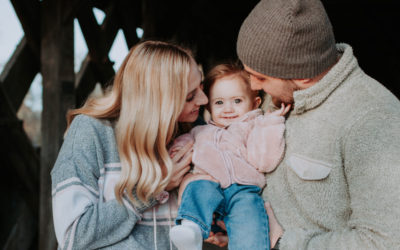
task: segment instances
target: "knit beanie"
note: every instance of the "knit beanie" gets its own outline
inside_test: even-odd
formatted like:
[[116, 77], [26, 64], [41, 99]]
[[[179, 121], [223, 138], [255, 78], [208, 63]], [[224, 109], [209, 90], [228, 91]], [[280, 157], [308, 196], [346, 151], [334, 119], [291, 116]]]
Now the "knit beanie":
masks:
[[240, 29], [237, 42], [237, 53], [241, 61], [246, 65], [257, 72], [280, 79], [298, 79], [313, 78], [326, 70], [336, 62], [337, 58], [337, 53], [334, 36], [331, 23], [320, 0], [261, 0], [250, 13], [243, 23]]

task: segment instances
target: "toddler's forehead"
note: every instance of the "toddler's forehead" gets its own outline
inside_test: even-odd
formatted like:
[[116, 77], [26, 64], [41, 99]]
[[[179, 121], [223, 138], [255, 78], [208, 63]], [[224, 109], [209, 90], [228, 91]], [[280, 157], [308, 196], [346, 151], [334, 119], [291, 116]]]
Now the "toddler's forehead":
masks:
[[[249, 82], [241, 75], [237, 73], [238, 74], [234, 74], [222, 77], [216, 80], [215, 81], [210, 90], [210, 94], [217, 94], [214, 92], [218, 91], [220, 94], [224, 94], [220, 92], [222, 92], [229, 89], [239, 87], [239, 89], [242, 94], [242, 95], [247, 96], [250, 98], [254, 98], [258, 95], [258, 91], [254, 91], [252, 90]], [[218, 85], [217, 89], [214, 87]]]

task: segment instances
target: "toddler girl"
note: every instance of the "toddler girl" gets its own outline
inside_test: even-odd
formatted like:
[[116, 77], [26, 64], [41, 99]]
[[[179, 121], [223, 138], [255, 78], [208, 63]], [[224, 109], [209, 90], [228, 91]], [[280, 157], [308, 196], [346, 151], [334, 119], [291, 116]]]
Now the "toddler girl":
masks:
[[248, 80], [248, 76], [241, 66], [234, 64], [223, 64], [217, 66], [210, 71], [205, 80], [205, 91], [209, 98], [208, 109], [212, 115], [209, 124], [195, 127], [188, 133], [177, 138], [170, 150], [171, 152], [189, 143], [194, 142], [192, 161], [194, 166], [193, 173], [210, 175], [215, 181], [203, 180], [197, 180], [189, 183], [183, 193], [176, 221], [177, 225], [171, 229], [170, 237], [179, 250], [201, 250], [203, 239], [208, 238], [211, 228], [214, 213], [221, 215], [226, 226], [229, 239], [229, 249], [270, 249], [268, 219], [260, 193], [265, 184], [264, 173], [272, 171], [277, 166], [283, 155], [284, 147], [284, 114], [288, 113], [289, 107], [263, 115], [259, 107], [261, 100], [257, 91], [252, 91]]

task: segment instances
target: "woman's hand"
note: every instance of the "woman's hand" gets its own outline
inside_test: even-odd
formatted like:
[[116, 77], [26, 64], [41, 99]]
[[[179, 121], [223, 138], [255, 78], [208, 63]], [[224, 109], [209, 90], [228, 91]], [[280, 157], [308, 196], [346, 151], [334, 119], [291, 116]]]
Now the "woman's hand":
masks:
[[274, 248], [278, 240], [283, 234], [283, 230], [281, 226], [278, 222], [275, 216], [271, 206], [269, 202], [265, 202], [264, 205], [265, 208], [267, 212], [269, 218], [270, 236], [271, 248]]
[[189, 143], [182, 147], [176, 148], [170, 151], [170, 156], [173, 162], [174, 163], [170, 182], [169, 183], [166, 188], [166, 191], [169, 191], [177, 187], [181, 184], [182, 180], [185, 175], [190, 169], [190, 164], [192, 159], [193, 149], [193, 143]]

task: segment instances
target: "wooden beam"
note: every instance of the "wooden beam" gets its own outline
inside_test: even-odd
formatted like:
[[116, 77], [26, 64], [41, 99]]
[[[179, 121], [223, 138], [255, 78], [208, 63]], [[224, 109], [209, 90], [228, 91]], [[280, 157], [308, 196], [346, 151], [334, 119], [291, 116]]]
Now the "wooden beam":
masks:
[[27, 93], [34, 78], [40, 69], [40, 62], [37, 56], [33, 53], [31, 48], [28, 45], [27, 39], [24, 37], [18, 45], [12, 56], [4, 68], [0, 76], [0, 81], [4, 90], [5, 94], [10, 98], [13, 109], [17, 111], [22, 103]]
[[22, 122], [18, 120], [15, 114], [16, 112], [11, 105], [10, 98], [4, 93], [3, 88], [0, 87], [0, 134], [2, 139], [0, 144], [1, 148], [2, 159], [7, 163], [4, 167], [11, 169], [14, 174], [19, 177], [21, 185], [19, 185], [26, 194], [26, 199], [30, 207], [34, 211], [38, 212], [38, 186], [39, 180], [38, 176], [39, 170], [39, 158], [33, 147], [22, 126]]
[[8, 216], [12, 216], [11, 218], [13, 223], [10, 229], [5, 235], [7, 238], [5, 242], [2, 246], [2, 250], [28, 249], [36, 249], [37, 241], [37, 214], [33, 213], [25, 203], [23, 200], [14, 198], [12, 202], [14, 206], [15, 214], [8, 214]]
[[118, 14], [116, 10], [115, 6], [112, 5], [107, 8], [105, 12], [106, 16], [101, 26], [98, 25], [90, 6], [87, 6], [78, 12], [78, 20], [80, 24], [82, 32], [86, 42], [92, 60], [95, 60], [100, 62], [104, 62], [107, 60], [109, 52], [116, 36], [118, 32], [120, 25], [118, 21]]
[[116, 6], [120, 23], [126, 40], [127, 45], [129, 49], [141, 40], [138, 37], [135, 29], [141, 25], [142, 13], [141, 14], [142, 7], [140, 1], [118, 1]]
[[28, 42], [29, 46], [34, 54], [39, 58], [40, 56], [40, 1], [24, 0], [10, 0], [18, 17], [24, 31], [26, 39]]
[[114, 6], [110, 6], [105, 10], [106, 16], [101, 26], [98, 25], [90, 6], [86, 5], [83, 9], [78, 12], [78, 20], [79, 22], [88, 47], [89, 53], [83, 62], [77, 75], [75, 84], [76, 92], [76, 105], [78, 106], [82, 105], [95, 86], [98, 81], [104, 87], [116, 73], [113, 68], [113, 64], [109, 59], [108, 55], [118, 31], [118, 17]]
[[100, 83], [104, 89], [115, 74], [112, 62], [108, 61], [107, 63], [97, 63], [90, 60], [90, 56], [87, 56], [84, 61], [83, 61], [79, 72], [77, 73], [75, 83], [75, 103], [77, 107], [79, 107], [84, 104], [85, 101], [90, 94], [93, 90], [96, 84], [96, 83]]
[[75, 18], [76, 17], [79, 10], [80, 9], [84, 6], [87, 1], [75, 0], [70, 0], [69, 2], [69, 6], [63, 14], [63, 20], [68, 22], [70, 20]]
[[77, 73], [76, 77], [75, 88], [76, 86], [75, 93], [76, 91], [75, 102], [76, 106], [78, 107], [82, 106], [89, 95], [94, 88], [97, 82], [97, 77], [93, 69], [94, 66], [92, 64], [89, 56], [87, 56], [84, 61], [83, 61], [79, 72]]
[[[2, 176], [1, 174], [0, 187], [4, 203], [0, 209], [1, 213], [0, 246], [4, 249], [26, 249], [33, 244], [37, 231], [38, 197], [39, 184], [38, 176], [39, 170], [39, 158], [22, 127], [22, 122], [15, 117], [15, 112], [8, 97], [4, 92], [0, 83], [0, 154], [2, 161], [6, 163], [1, 166]], [[22, 242], [21, 239], [22, 235], [26, 236]]]
[[77, 14], [77, 18], [79, 22], [84, 38], [86, 42], [91, 59], [95, 61], [101, 61], [106, 54], [107, 56], [107, 52], [105, 48], [104, 39], [101, 29], [97, 22], [91, 7], [87, 1], [82, 5]]
[[53, 225], [51, 203], [51, 185], [50, 172], [54, 164], [63, 141], [63, 137], [66, 127], [66, 123], [65, 114], [68, 109], [74, 107], [74, 50], [73, 19], [68, 20], [64, 20], [65, 13], [69, 13], [71, 7], [68, 0], [60, 0], [58, 1], [43, 1], [41, 11], [41, 68], [43, 80], [43, 92], [42, 135], [41, 162], [40, 177], [40, 201], [39, 224], [39, 249], [44, 250], [55, 249], [57, 245]]

